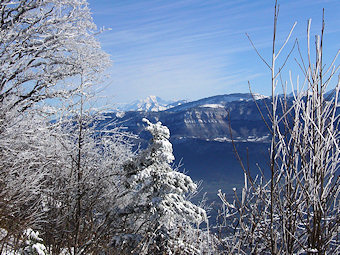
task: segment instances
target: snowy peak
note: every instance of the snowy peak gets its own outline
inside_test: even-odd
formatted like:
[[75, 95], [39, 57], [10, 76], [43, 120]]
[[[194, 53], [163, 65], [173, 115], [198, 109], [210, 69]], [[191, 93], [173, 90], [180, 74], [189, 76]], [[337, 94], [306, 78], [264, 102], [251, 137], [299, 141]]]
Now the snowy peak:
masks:
[[151, 95], [146, 98], [141, 100], [136, 100], [129, 104], [122, 104], [118, 105], [117, 110], [120, 111], [124, 112], [133, 111], [137, 111], [154, 112], [163, 111], [176, 106], [181, 105], [181, 104], [186, 102], [185, 100], [177, 101], [171, 101], [163, 100], [162, 98], [152, 95]]
[[167, 110], [176, 112], [185, 110], [196, 107], [205, 108], [224, 108], [230, 103], [237, 101], [244, 101], [263, 100], [269, 97], [262, 95], [258, 94], [242, 93], [236, 93], [232, 94], [219, 95], [201, 99], [196, 101], [188, 102], [184, 100], [177, 101], [165, 100], [159, 97], [151, 95], [146, 98], [141, 100], [137, 100], [129, 104], [119, 104], [116, 111], [121, 112], [135, 111], [142, 112], [158, 112]]
[[240, 101], [246, 101], [261, 100], [269, 98], [269, 97], [262, 95], [258, 94], [242, 93], [234, 93], [236, 94], [231, 94], [219, 95], [201, 99], [196, 101], [189, 102], [170, 109], [167, 111], [181, 111], [197, 107], [204, 108], [224, 108], [230, 103]]
[[[160, 121], [170, 129], [172, 139], [178, 141], [182, 139], [197, 139], [209, 141], [226, 142], [230, 141], [230, 128], [229, 115], [232, 119], [231, 126], [233, 134], [233, 139], [242, 142], [267, 142], [268, 138], [268, 131], [259, 112], [258, 106], [262, 112], [266, 112], [266, 107], [269, 103], [269, 98], [265, 96], [239, 93], [237, 94], [221, 95], [205, 98], [195, 101], [186, 103], [170, 108], [170, 106], [162, 106], [169, 109], [163, 111], [159, 111], [162, 101], [156, 97], [149, 97], [139, 105], [139, 111], [134, 111], [113, 113], [115, 118], [119, 118], [132, 133], [141, 134], [145, 125], [141, 124], [141, 120], [145, 118], [149, 119], [151, 123], [156, 123]], [[157, 106], [158, 111], [152, 110]], [[255, 98], [257, 105], [253, 102]]]
[[253, 94], [253, 99], [258, 100], [268, 99], [270, 97], [268, 96], [263, 95], [256, 93]]
[[166, 102], [160, 98], [152, 95], [151, 95], [146, 98], [147, 99], [136, 101], [134, 103], [135, 107], [136, 105], [137, 111], [151, 111], [155, 112], [165, 110], [167, 102]]

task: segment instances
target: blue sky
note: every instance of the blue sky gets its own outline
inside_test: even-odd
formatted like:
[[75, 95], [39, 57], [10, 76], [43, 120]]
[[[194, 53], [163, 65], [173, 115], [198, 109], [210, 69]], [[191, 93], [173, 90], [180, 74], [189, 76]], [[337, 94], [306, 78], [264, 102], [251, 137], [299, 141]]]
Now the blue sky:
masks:
[[[245, 34], [249, 34], [260, 52], [265, 58], [270, 59], [273, 19], [273, 11], [274, 1], [268, 0], [147, 0], [88, 0], [97, 27], [111, 28], [99, 37], [104, 50], [111, 55], [113, 64], [108, 71], [110, 77], [104, 92], [110, 103], [121, 103], [143, 98], [149, 95], [156, 95], [166, 99], [184, 99], [193, 100], [213, 95], [243, 92], [249, 92], [248, 85], [249, 80], [254, 92], [270, 95], [270, 72], [257, 56]], [[322, 13], [322, 8], [325, 8], [326, 31], [324, 45], [325, 51], [325, 62], [340, 49], [340, 0], [281, 0], [278, 27], [278, 46], [282, 43], [294, 22], [298, 22], [291, 39], [298, 38], [301, 45], [306, 45], [306, 25], [308, 18], [312, 18], [312, 36], [320, 32]], [[298, 74], [293, 58], [286, 68]], [[289, 79], [286, 73], [284, 79]]]

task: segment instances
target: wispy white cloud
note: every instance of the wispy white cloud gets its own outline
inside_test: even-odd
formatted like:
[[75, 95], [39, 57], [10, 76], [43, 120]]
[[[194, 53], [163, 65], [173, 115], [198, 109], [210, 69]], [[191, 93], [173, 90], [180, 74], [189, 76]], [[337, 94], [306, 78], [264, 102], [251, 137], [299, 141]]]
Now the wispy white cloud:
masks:
[[[248, 0], [229, 1], [213, 0], [208, 1], [192, 0], [175, 1], [171, 0], [140, 0], [136, 1], [116, 0], [89, 0], [95, 22], [100, 25], [113, 28], [99, 37], [103, 47], [111, 54], [114, 64], [110, 71], [112, 75], [111, 88], [106, 91], [107, 94], [115, 94], [117, 99], [130, 100], [152, 94], [156, 94], [168, 98], [178, 97], [193, 99], [207, 95], [240, 91], [248, 91], [247, 81], [252, 79], [260, 92], [269, 93], [262, 85], [267, 81], [264, 77], [265, 68], [258, 59], [244, 33], [249, 33], [257, 47], [265, 57], [269, 57], [271, 44], [273, 12], [273, 1], [261, 0], [256, 1]], [[321, 17], [319, 9], [326, 1], [312, 0], [286, 0], [281, 3], [280, 12], [278, 44], [283, 41], [284, 37], [295, 20], [302, 24], [297, 28], [293, 38], [305, 34], [305, 22], [308, 17]], [[340, 31], [335, 24], [336, 17], [335, 6], [339, 7], [339, 3], [335, 1], [327, 1], [327, 5], [330, 10], [330, 29], [334, 36], [339, 36]]]

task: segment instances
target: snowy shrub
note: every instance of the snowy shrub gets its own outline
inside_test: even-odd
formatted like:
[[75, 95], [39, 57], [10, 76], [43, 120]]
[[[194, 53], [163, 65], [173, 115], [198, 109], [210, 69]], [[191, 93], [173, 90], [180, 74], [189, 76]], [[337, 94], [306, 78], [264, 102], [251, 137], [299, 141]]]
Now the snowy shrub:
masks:
[[[102, 51], [95, 35], [98, 31], [92, 20], [87, 0], [43, 0], [39, 1], [21, 0], [15, 1], [5, 0], [0, 2], [0, 163], [0, 225], [7, 233], [0, 240], [0, 252], [8, 245], [16, 252], [19, 248], [23, 231], [29, 228], [41, 231], [48, 249], [57, 254], [61, 249], [69, 248], [76, 252], [80, 243], [79, 238], [83, 238], [81, 245], [84, 251], [104, 235], [104, 227], [111, 226], [106, 221], [109, 217], [107, 211], [112, 208], [113, 194], [115, 189], [112, 175], [126, 158], [130, 152], [130, 148], [121, 132], [112, 131], [112, 135], [108, 135], [96, 138], [94, 129], [89, 130], [87, 124], [94, 121], [94, 116], [85, 120], [84, 116], [86, 99], [91, 95], [84, 89], [91, 90], [95, 82], [99, 82], [103, 70], [110, 62], [107, 54]], [[52, 97], [54, 106], [46, 107]], [[79, 120], [76, 125], [72, 120], [76, 115]], [[86, 233], [87, 237], [80, 237], [78, 233]], [[92, 236], [96, 230], [97, 236]]]
[[[340, 156], [339, 107], [339, 97], [340, 84], [339, 79], [327, 95], [326, 91], [332, 80], [333, 76], [338, 75], [339, 66], [333, 66], [334, 61], [328, 69], [322, 61], [323, 50], [322, 45], [324, 27], [323, 23], [321, 38], [316, 36], [315, 48], [316, 58], [313, 65], [311, 61], [311, 53], [309, 37], [310, 25], [309, 20], [307, 34], [308, 56], [307, 61], [302, 59], [300, 66], [304, 75], [304, 89], [300, 90], [298, 83], [295, 87], [290, 78], [293, 91], [293, 103], [288, 102], [286, 90], [283, 96], [276, 95], [276, 89], [278, 84], [277, 77], [281, 75], [282, 67], [275, 69], [275, 62], [289, 38], [291, 33], [280, 50], [276, 54], [275, 47], [275, 38], [278, 9], [275, 5], [273, 53], [271, 66], [265, 63], [270, 67], [272, 76], [272, 103], [270, 112], [272, 141], [270, 151], [270, 177], [268, 181], [264, 175], [252, 179], [247, 168], [243, 168], [245, 176], [245, 184], [240, 194], [234, 189], [235, 199], [232, 203], [227, 201], [225, 195], [219, 190], [219, 195], [223, 203], [221, 233], [221, 244], [228, 254], [339, 254], [340, 221], [339, 180]], [[279, 103], [283, 110], [282, 115], [276, 111]], [[297, 48], [301, 56], [300, 47]]]
[[23, 247], [19, 254], [28, 255], [48, 255], [47, 249], [43, 243], [43, 239], [39, 237], [39, 233], [37, 230], [36, 232], [29, 228], [30, 229], [25, 230], [24, 233], [24, 239], [26, 239], [24, 249]]

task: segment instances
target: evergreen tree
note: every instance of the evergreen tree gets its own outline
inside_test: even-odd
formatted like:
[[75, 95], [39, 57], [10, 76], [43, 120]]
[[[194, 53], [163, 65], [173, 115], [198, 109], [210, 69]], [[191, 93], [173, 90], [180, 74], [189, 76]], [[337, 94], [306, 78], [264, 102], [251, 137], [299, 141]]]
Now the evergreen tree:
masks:
[[[149, 147], [128, 163], [125, 168], [126, 172], [126, 187], [132, 191], [129, 195], [129, 202], [122, 210], [122, 215], [126, 215], [131, 233], [134, 237], [135, 243], [134, 251], [143, 254], [173, 254], [176, 248], [185, 246], [185, 244], [181, 243], [179, 229], [183, 231], [189, 226], [198, 228], [201, 223], [208, 220], [207, 219], [205, 210], [195, 205], [186, 199], [186, 194], [193, 192], [197, 189], [197, 186], [190, 177], [173, 169], [171, 164], [174, 160], [172, 145], [169, 141], [170, 133], [168, 128], [164, 126], [159, 122], [153, 124], [147, 119], [142, 120], [148, 125], [146, 128], [153, 136]], [[181, 253], [195, 254], [195, 248], [188, 245], [186, 253], [184, 248]]]

